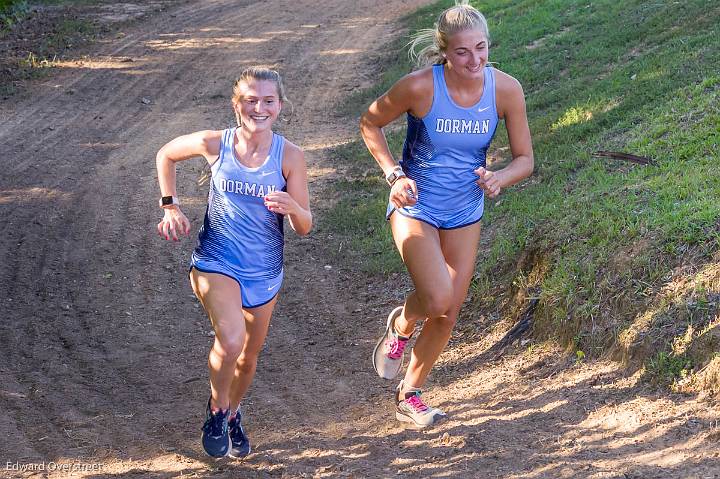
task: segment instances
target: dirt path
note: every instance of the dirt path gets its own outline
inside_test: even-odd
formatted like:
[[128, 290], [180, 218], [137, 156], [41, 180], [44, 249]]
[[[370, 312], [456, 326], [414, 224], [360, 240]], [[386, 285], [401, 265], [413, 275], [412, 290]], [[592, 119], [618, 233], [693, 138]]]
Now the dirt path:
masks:
[[[401, 296], [397, 277], [374, 283], [353, 273], [351, 264], [328, 264], [322, 257], [324, 237], [288, 238], [286, 282], [254, 384], [244, 405], [255, 453], [244, 462], [210, 460], [201, 451], [198, 439], [207, 390], [206, 355], [211, 340], [209, 324], [191, 293], [184, 273], [194, 239], [167, 245], [152, 233], [159, 219], [153, 157], [160, 145], [178, 134], [207, 127], [222, 128], [233, 123], [228, 101], [231, 82], [243, 66], [258, 63], [274, 64], [283, 70], [296, 113], [280, 129], [308, 153], [315, 207], [323, 203], [324, 180], [334, 174], [328, 147], [357, 136], [355, 119], [340, 121], [327, 114], [349, 91], [372, 81], [372, 56], [398, 35], [397, 19], [426, 0], [249, 1], [210, 1], [186, 3], [133, 27], [124, 36], [100, 45], [91, 57], [34, 86], [29, 99], [0, 105], [0, 148], [3, 153], [0, 180], [0, 300], [4, 305], [0, 334], [0, 477], [67, 477], [67, 473], [36, 470], [52, 461], [84, 466], [102, 463], [102, 470], [75, 474], [87, 477], [393, 477], [406, 474], [415, 477], [720, 477], [720, 432], [712, 402], [657, 393], [620, 374], [612, 363], [566, 367], [557, 351], [519, 353], [502, 362], [486, 365], [479, 356], [490, 340], [459, 332], [434, 375], [427, 399], [449, 411], [452, 419], [435, 429], [420, 433], [401, 428], [391, 418], [390, 385], [373, 376], [368, 358], [387, 311]], [[195, 229], [203, 218], [206, 190], [196, 183], [203, 165], [199, 162], [181, 167], [178, 188]]]

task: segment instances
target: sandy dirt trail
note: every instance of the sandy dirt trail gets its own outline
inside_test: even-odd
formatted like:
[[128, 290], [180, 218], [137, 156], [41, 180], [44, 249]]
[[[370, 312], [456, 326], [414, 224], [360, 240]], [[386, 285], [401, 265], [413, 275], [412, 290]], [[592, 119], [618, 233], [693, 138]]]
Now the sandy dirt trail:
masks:
[[[288, 237], [286, 280], [254, 384], [244, 404], [255, 452], [246, 461], [212, 460], [203, 454], [198, 441], [208, 387], [205, 361], [212, 338], [208, 321], [191, 292], [185, 274], [194, 237], [177, 244], [164, 243], [153, 232], [159, 217], [154, 162], [155, 151], [170, 138], [196, 129], [228, 127], [233, 121], [229, 103], [231, 81], [244, 66], [261, 63], [281, 68], [296, 112], [278, 128], [307, 151], [314, 205], [319, 212], [328, 179], [335, 175], [329, 147], [357, 137], [356, 118], [340, 121], [330, 113], [348, 92], [373, 82], [373, 57], [401, 33], [397, 20], [426, 0], [249, 1], [186, 2], [130, 28], [125, 35], [102, 43], [88, 59], [35, 85], [29, 98], [0, 105], [0, 148], [3, 153], [0, 180], [0, 300], [4, 306], [0, 334], [0, 476], [17, 477], [338, 477], [720, 477], [719, 432], [711, 402], [654, 392], [606, 363], [567, 368], [552, 350], [518, 355], [491, 365], [480, 354], [490, 343], [461, 327], [432, 377], [427, 399], [451, 413], [451, 420], [427, 432], [406, 431], [392, 420], [392, 386], [373, 375], [368, 357], [387, 311], [399, 301], [409, 284], [400, 277], [370, 280], [354, 273], [350, 264], [332, 264], [323, 257], [323, 236]], [[204, 213], [206, 187], [197, 184], [203, 165], [198, 161], [180, 166], [178, 191], [196, 231]], [[72, 473], [37, 470], [51, 461], [102, 469]]]

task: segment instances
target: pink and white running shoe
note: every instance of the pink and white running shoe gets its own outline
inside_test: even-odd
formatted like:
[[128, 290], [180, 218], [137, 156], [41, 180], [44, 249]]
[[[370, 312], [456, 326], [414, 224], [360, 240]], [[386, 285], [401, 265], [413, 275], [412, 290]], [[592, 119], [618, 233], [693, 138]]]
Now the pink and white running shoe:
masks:
[[403, 312], [403, 307], [401, 306], [394, 309], [389, 315], [387, 321], [386, 329], [383, 335], [378, 341], [374, 349], [372, 359], [374, 368], [378, 375], [385, 379], [394, 379], [398, 374], [403, 364], [404, 354], [409, 338], [401, 338], [395, 331], [394, 323], [397, 318]]
[[422, 428], [433, 425], [446, 417], [445, 413], [439, 409], [433, 408], [424, 403], [421, 398], [421, 391], [417, 390], [405, 393], [405, 399], [398, 402], [396, 394], [396, 417], [399, 421], [409, 423], [416, 428]]

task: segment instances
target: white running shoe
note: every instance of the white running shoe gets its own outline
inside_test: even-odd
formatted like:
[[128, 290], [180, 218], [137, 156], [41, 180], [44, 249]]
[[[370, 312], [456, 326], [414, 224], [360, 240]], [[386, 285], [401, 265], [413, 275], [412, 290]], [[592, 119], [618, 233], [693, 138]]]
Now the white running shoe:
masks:
[[395, 331], [394, 325], [395, 321], [403, 311], [403, 307], [399, 306], [390, 313], [387, 320], [386, 330], [375, 346], [372, 359], [374, 368], [378, 375], [385, 379], [394, 379], [398, 374], [403, 365], [404, 355], [404, 351], [410, 339], [400, 338]]
[[399, 421], [409, 423], [416, 428], [423, 428], [434, 424], [447, 417], [443, 411], [429, 406], [424, 403], [421, 398], [421, 391], [418, 390], [405, 393], [405, 400], [397, 401], [397, 390], [396, 393], [396, 417]]

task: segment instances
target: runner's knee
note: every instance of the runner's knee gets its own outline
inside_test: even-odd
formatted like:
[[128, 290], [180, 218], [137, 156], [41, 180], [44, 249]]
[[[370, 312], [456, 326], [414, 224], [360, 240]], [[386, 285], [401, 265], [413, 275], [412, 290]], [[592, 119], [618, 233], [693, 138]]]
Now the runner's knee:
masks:
[[240, 356], [243, 350], [245, 340], [244, 335], [235, 334], [237, 335], [229, 335], [217, 339], [220, 347], [218, 351], [223, 358], [224, 359], [232, 359], [234, 360]]
[[457, 315], [451, 313], [445, 315], [432, 318], [431, 320], [437, 322], [438, 325], [448, 332], [448, 335], [452, 331], [457, 321]]
[[244, 375], [252, 374], [255, 372], [257, 364], [257, 357], [253, 357], [245, 354], [241, 354], [237, 361], [236, 367], [236, 371]]
[[419, 298], [422, 306], [427, 317], [434, 318], [446, 315], [452, 306], [452, 289], [450, 288], [439, 285], [432, 290], [419, 295]]

